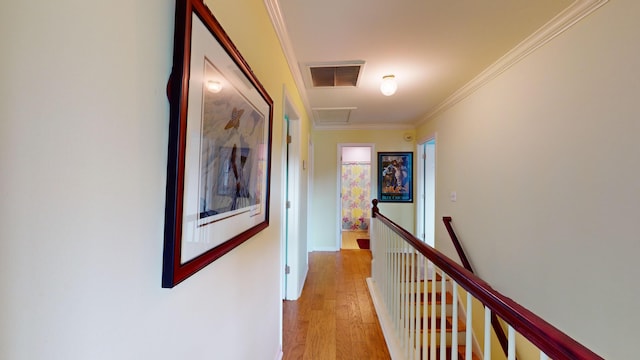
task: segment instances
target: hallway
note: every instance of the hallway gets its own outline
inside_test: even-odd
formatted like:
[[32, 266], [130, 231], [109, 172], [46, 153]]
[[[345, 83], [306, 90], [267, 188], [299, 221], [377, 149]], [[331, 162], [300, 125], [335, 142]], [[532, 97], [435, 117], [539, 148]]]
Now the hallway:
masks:
[[390, 359], [390, 357], [366, 283], [366, 278], [370, 276], [371, 252], [366, 250], [342, 250], [338, 252], [313, 252], [309, 254], [309, 273], [301, 296], [297, 301], [283, 301], [283, 326], [284, 360], [304, 359], [315, 360], [352, 359]]

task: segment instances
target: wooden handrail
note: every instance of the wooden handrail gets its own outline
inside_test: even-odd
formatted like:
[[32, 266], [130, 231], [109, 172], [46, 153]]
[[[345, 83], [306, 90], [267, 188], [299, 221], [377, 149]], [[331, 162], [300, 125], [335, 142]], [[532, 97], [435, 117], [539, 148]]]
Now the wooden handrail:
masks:
[[436, 266], [442, 270], [468, 292], [503, 319], [512, 327], [552, 359], [591, 360], [604, 359], [579, 343], [532, 312], [495, 290], [486, 282], [448, 257], [423, 242], [388, 218], [381, 214], [377, 206], [378, 202], [375, 198], [373, 202], [372, 217], [377, 219], [383, 223], [432, 262]]
[[[443, 219], [444, 224], [448, 232], [460, 259], [463, 264], [464, 268], [475, 274], [475, 273], [457, 236], [455, 233], [451, 224], [452, 218], [446, 215]], [[505, 355], [508, 355], [508, 340], [506, 335], [495, 313], [492, 311], [491, 318], [491, 323], [497, 338]]]
[[462, 247], [460, 242], [455, 233], [451, 225], [452, 217], [443, 217], [443, 221], [452, 241], [464, 267], [469, 271], [474, 272], [468, 259]]

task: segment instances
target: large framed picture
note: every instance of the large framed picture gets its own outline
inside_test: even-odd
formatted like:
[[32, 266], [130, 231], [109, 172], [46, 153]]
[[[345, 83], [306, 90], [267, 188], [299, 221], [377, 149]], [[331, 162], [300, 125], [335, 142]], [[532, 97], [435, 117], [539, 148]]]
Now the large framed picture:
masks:
[[413, 152], [378, 152], [378, 198], [379, 202], [413, 202]]
[[269, 220], [269, 188], [273, 102], [265, 90], [213, 15], [201, 0], [177, 0], [173, 69], [167, 89], [170, 105], [170, 116], [162, 287], [171, 288], [238, 246], [268, 226]]

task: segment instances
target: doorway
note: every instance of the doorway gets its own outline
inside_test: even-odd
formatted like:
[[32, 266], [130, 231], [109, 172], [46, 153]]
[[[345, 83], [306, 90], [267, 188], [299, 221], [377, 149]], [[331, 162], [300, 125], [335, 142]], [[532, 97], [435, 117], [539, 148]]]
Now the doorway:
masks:
[[357, 241], [361, 239], [369, 239], [369, 230], [371, 214], [371, 181], [373, 144], [339, 144], [338, 154], [339, 174], [339, 218], [338, 249], [360, 249], [366, 242]]
[[282, 191], [283, 197], [282, 202], [283, 212], [281, 249], [282, 255], [282, 298], [288, 300], [296, 300], [300, 295], [308, 270], [308, 251], [305, 228], [306, 209], [303, 205], [301, 189], [303, 188], [303, 168], [301, 158], [300, 123], [298, 113], [290, 100], [285, 90], [284, 98], [283, 131], [283, 152]]
[[417, 237], [432, 247], [435, 246], [435, 198], [436, 168], [435, 164], [436, 146], [436, 142], [435, 137], [429, 139], [424, 142], [417, 145], [417, 149], [418, 159], [417, 163], [418, 177], [418, 190], [419, 194], [417, 208]]

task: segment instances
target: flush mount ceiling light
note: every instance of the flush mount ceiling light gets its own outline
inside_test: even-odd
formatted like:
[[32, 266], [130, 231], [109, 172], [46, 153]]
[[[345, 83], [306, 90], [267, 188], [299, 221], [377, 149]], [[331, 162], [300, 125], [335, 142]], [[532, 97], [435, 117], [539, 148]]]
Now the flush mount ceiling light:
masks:
[[222, 89], [222, 85], [220, 82], [216, 81], [210, 81], [212, 80], [208, 81], [206, 85], [208, 90], [214, 93], [217, 93], [221, 91]]
[[394, 75], [387, 75], [383, 77], [380, 89], [383, 95], [387, 96], [391, 96], [392, 95], [396, 92], [397, 88], [397, 84]]

